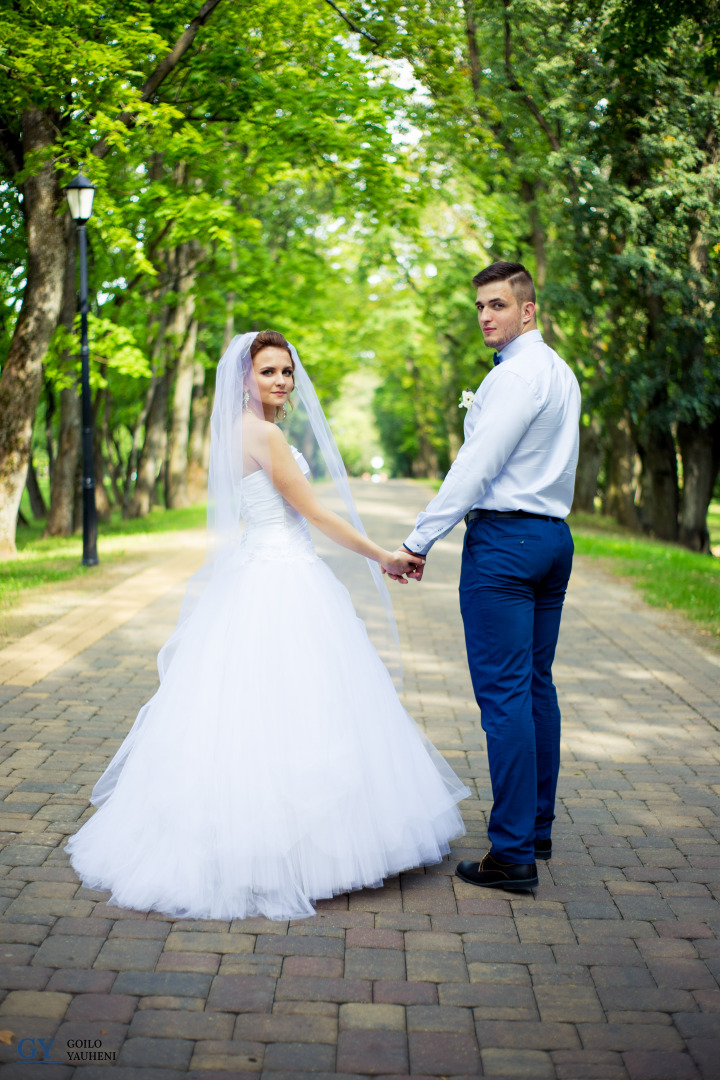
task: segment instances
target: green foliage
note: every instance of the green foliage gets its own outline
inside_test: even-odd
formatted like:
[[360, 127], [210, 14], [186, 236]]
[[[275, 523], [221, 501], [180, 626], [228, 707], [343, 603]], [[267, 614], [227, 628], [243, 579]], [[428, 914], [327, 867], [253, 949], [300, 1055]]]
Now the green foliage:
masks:
[[[702, 632], [715, 638], [720, 638], [720, 567], [717, 561], [673, 545], [644, 540], [617, 531], [617, 526], [613, 522], [609, 530], [597, 527], [596, 523], [586, 518], [579, 521], [570, 519], [577, 554], [600, 560], [607, 569], [632, 581], [646, 601], [652, 605], [684, 616], [692, 620]], [[715, 543], [720, 539], [720, 533], [715, 532]]]

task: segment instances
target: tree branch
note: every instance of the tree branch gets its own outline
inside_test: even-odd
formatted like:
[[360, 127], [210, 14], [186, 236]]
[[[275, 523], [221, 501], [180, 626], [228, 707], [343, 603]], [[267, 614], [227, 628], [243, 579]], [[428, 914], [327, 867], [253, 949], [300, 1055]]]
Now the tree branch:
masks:
[[[221, 0], [205, 0], [199, 12], [182, 33], [171, 50], [159, 64], [143, 85], [140, 100], [145, 103], [152, 98], [162, 83], [181, 60], [192, 44], [199, 30], [207, 21]], [[102, 138], [93, 148], [93, 155], [104, 159], [110, 148], [106, 138]], [[119, 114], [118, 120], [128, 127], [132, 127], [137, 115], [130, 110]]]
[[504, 10], [504, 62], [509, 88], [519, 94], [538, 124], [545, 134], [553, 150], [559, 152], [561, 148], [560, 141], [549, 123], [543, 115], [532, 97], [524, 88], [517, 78], [511, 61], [512, 47], [511, 25], [508, 12], [511, 5], [511, 0], [503, 0]]
[[380, 41], [371, 34], [356, 24], [346, 15], [342, 11], [332, 0], [325, 0], [329, 5], [353, 31], [361, 35], [375, 45], [379, 45]]

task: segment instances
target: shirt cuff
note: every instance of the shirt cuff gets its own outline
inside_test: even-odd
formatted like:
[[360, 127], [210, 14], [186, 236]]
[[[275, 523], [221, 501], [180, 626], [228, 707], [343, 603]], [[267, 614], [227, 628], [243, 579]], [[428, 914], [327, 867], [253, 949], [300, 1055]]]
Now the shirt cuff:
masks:
[[412, 554], [425, 557], [433, 544], [429, 545], [422, 551], [423, 546], [414, 532], [402, 545], [406, 550]]

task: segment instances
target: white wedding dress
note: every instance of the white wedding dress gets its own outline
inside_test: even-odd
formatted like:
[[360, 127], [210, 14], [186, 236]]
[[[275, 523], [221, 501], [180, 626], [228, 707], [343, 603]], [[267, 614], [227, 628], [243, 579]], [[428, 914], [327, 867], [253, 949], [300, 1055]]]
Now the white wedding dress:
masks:
[[194, 611], [168, 642], [172, 657], [157, 693], [146, 706], [92, 795], [99, 808], [67, 845], [72, 865], [86, 887], [110, 891], [113, 905], [197, 918], [229, 919], [260, 915], [279, 920], [311, 916], [315, 900], [368, 886], [378, 887], [386, 877], [416, 866], [438, 862], [464, 829], [456, 803], [470, 793], [402, 707], [389, 676], [354, 609], [348, 592], [316, 554], [304, 519], [285, 502], [261, 470], [243, 480], [242, 510], [247, 526], [226, 573], [210, 582]]

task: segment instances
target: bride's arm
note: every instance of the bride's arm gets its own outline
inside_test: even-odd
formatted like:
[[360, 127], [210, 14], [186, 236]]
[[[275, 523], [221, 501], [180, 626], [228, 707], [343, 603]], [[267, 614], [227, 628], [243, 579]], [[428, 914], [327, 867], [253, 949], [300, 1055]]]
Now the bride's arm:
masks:
[[266, 437], [256, 439], [251, 452], [253, 457], [270, 478], [274, 487], [290, 505], [308, 521], [335, 542], [359, 554], [377, 562], [390, 574], [404, 581], [401, 575], [420, 570], [424, 561], [408, 553], [391, 552], [382, 548], [361, 533], [339, 515], [324, 507], [298, 465], [281, 431], [276, 426], [268, 424], [262, 434]]

